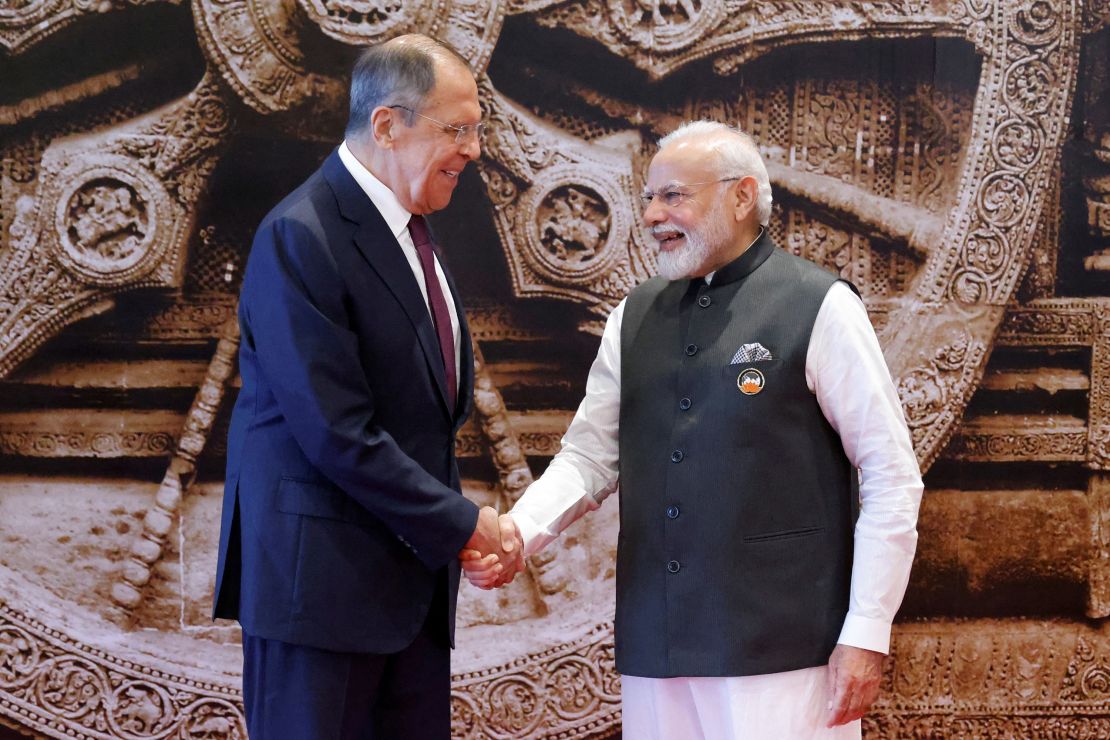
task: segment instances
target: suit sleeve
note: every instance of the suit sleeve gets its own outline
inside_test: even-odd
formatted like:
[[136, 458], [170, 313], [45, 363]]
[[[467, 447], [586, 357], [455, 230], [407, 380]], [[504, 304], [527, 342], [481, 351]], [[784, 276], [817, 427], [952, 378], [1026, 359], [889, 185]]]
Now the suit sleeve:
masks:
[[346, 307], [347, 291], [334, 260], [318, 235], [300, 221], [278, 218], [261, 227], [256, 237], [244, 282], [244, 341], [252, 340], [259, 367], [297, 441], [311, 463], [399, 537], [411, 545], [417, 557], [430, 569], [437, 569], [456, 558], [476, 527], [478, 507], [457, 492], [439, 481], [403, 451], [391, 435], [376, 424], [374, 397], [360, 368], [358, 336], [350, 326]]

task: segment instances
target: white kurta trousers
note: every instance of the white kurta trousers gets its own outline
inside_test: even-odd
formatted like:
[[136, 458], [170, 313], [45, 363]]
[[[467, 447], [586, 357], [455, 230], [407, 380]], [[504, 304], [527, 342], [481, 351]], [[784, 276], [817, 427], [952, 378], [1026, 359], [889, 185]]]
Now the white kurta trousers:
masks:
[[860, 740], [862, 723], [858, 721], [829, 729], [825, 726], [828, 720], [827, 666], [778, 673], [739, 677], [700, 677], [656, 679], [622, 675], [622, 738], [629, 740]]

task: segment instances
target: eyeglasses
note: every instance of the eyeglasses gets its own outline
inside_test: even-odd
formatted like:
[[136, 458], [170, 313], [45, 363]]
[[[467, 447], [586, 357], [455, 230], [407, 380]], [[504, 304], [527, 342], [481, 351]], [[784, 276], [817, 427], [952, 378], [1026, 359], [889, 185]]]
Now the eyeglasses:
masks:
[[659, 193], [649, 190], [643, 191], [640, 196], [642, 204], [645, 209], [658, 197], [666, 207], [676, 207], [692, 197], [698, 192], [708, 186], [743, 179], [742, 177], [729, 177], [716, 180], [693, 183], [684, 186], [674, 185], [668, 186]]
[[443, 127], [444, 133], [448, 133], [448, 130], [454, 133], [455, 142], [460, 144], [465, 142], [472, 138], [477, 141], [481, 141], [487, 126], [486, 122], [481, 122], [473, 124], [467, 124], [460, 126], [447, 123], [425, 115], [418, 112], [407, 106], [401, 105], [390, 105], [389, 108], [395, 108], [404, 110], [413, 115], [423, 118]]

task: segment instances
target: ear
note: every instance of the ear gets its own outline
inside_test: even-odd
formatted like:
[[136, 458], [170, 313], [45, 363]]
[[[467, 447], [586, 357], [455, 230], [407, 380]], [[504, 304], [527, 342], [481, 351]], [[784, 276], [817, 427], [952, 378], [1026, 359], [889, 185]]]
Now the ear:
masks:
[[393, 126], [399, 122], [394, 109], [383, 106], [378, 106], [371, 112], [369, 130], [376, 147], [383, 149], [391, 149], [393, 145]]
[[735, 220], [739, 222], [746, 221], [756, 210], [758, 195], [758, 185], [756, 179], [752, 176], [747, 176], [734, 183], [732, 190], [732, 203]]

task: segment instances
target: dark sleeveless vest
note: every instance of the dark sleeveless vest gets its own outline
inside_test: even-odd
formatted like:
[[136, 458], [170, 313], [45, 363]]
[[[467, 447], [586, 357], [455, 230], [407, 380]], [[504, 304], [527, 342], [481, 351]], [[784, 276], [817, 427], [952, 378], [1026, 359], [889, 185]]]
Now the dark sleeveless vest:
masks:
[[[740, 257], [716, 273], [712, 281], [649, 279], [628, 297], [621, 330], [620, 521], [617, 568], [616, 661], [620, 673], [646, 677], [737, 676], [779, 672], [825, 664], [837, 640], [848, 608], [854, 523], [859, 506], [856, 474], [805, 381], [806, 353], [817, 312], [836, 277], [809, 262], [778, 249], [766, 233]], [[730, 364], [740, 345], [759, 342], [773, 359]]]

